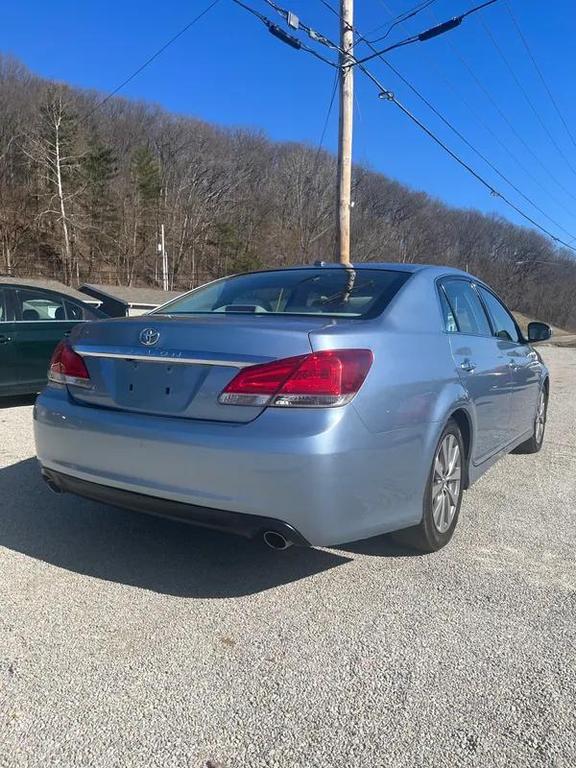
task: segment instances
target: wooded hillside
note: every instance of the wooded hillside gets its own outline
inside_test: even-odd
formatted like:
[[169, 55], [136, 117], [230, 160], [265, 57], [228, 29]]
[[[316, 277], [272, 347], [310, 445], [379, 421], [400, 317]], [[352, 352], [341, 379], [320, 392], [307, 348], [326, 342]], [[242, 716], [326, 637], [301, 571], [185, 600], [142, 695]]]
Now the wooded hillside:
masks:
[[[171, 287], [185, 289], [224, 274], [247, 269], [333, 259], [335, 248], [335, 157], [302, 144], [274, 143], [255, 132], [224, 130], [197, 120], [172, 115], [155, 106], [114, 98], [97, 108], [101, 95], [51, 83], [34, 76], [14, 60], [0, 57], [0, 274], [55, 277], [73, 285], [81, 281], [151, 286], [160, 282], [157, 248], [159, 225], [165, 223]], [[570, 260], [570, 255], [536, 232], [472, 210], [456, 210], [366, 168], [355, 167], [352, 248], [354, 261], [393, 261], [439, 263], [467, 268], [492, 284], [513, 308], [564, 327], [576, 328], [576, 263], [553, 267], [536, 262]]]

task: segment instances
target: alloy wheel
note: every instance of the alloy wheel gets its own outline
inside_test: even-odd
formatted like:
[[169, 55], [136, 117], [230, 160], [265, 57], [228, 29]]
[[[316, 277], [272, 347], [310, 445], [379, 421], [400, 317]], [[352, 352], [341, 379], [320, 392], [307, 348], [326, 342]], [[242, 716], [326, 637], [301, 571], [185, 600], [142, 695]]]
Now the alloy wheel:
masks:
[[543, 438], [546, 421], [546, 398], [545, 393], [543, 390], [540, 394], [537, 409], [535, 425], [535, 438], [537, 443], [540, 444]]
[[440, 443], [435, 459], [434, 466], [432, 488], [432, 514], [435, 526], [439, 533], [444, 533], [450, 528], [458, 507], [461, 487], [462, 467], [462, 461], [459, 443], [454, 434], [448, 433]]

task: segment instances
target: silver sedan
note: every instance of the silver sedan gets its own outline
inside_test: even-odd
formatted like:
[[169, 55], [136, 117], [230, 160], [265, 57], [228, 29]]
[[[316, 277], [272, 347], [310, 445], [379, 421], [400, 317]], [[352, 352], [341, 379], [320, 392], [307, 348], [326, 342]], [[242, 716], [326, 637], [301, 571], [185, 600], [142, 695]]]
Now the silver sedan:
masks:
[[402, 540], [424, 551], [438, 550], [450, 540], [457, 524], [464, 491], [500, 457], [511, 451], [536, 452], [542, 446], [550, 387], [548, 370], [530, 343], [550, 338], [549, 326], [532, 322], [526, 340], [509, 311], [486, 283], [455, 269], [403, 264], [359, 264], [352, 267], [321, 265], [251, 273], [224, 278], [190, 292], [145, 317], [85, 323], [58, 347], [50, 365], [48, 386], [37, 401], [34, 414], [37, 454], [49, 487], [115, 505], [253, 537], [262, 535], [269, 546], [281, 549], [293, 544], [331, 545], [399, 530]]

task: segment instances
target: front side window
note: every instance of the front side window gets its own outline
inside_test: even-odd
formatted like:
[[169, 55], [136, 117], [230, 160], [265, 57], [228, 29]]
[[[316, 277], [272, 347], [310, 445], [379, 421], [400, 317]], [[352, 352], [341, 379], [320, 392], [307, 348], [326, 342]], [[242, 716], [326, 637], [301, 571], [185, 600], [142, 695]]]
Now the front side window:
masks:
[[509, 312], [505, 307], [492, 293], [481, 286], [478, 286], [478, 290], [486, 306], [491, 319], [494, 331], [494, 335], [502, 339], [513, 342], [518, 343], [520, 340], [516, 324]]
[[0, 322], [7, 320], [6, 309], [6, 302], [5, 293], [0, 287]]
[[478, 296], [471, 283], [465, 280], [456, 279], [443, 281], [442, 285], [451, 315], [445, 316], [446, 330], [450, 330], [448, 326], [455, 322], [458, 332], [465, 334], [491, 336], [492, 334], [487, 316]]
[[246, 274], [223, 279], [201, 288], [166, 305], [156, 312], [167, 315], [226, 313], [241, 314], [241, 313], [287, 315], [321, 315], [360, 318], [373, 317], [381, 313], [404, 284], [411, 273], [393, 270], [359, 269], [339, 267], [325, 267], [316, 269], [295, 269]]
[[70, 301], [66, 301], [66, 311], [68, 320], [78, 321], [99, 319], [100, 317], [97, 312], [88, 307]]
[[23, 321], [60, 321], [66, 319], [64, 305], [63, 301], [52, 295], [38, 291], [23, 289], [16, 290], [17, 317]]
[[68, 301], [65, 301], [66, 305], [67, 317], [70, 320], [77, 320], [79, 321], [85, 319], [83, 308], [76, 304]]

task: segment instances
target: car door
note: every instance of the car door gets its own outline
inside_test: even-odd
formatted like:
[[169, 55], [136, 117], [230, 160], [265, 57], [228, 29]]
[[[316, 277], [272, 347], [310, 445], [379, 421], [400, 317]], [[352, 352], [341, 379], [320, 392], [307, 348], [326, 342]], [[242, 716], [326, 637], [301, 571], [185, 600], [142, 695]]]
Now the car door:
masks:
[[445, 330], [449, 335], [452, 354], [462, 383], [475, 407], [476, 422], [474, 426], [475, 435], [472, 459], [475, 464], [479, 464], [509, 443], [512, 374], [508, 364], [509, 359], [494, 336], [484, 307], [471, 281], [461, 278], [445, 278], [439, 283], [445, 322]]
[[58, 342], [69, 333], [77, 321], [68, 321], [66, 314], [64, 297], [58, 294], [34, 288], [18, 288], [13, 290], [16, 325], [13, 344], [16, 374], [21, 385], [31, 391], [41, 388], [45, 384], [48, 365], [53, 351]]
[[0, 286], [0, 394], [6, 394], [13, 391], [17, 383], [17, 377], [14, 365], [14, 347], [15, 325], [12, 321], [11, 311], [9, 301], [9, 290]]
[[499, 345], [508, 358], [508, 365], [512, 373], [510, 435], [510, 439], [513, 440], [533, 429], [535, 413], [540, 390], [541, 374], [541, 365], [537, 353], [524, 340], [512, 315], [498, 297], [484, 286], [476, 286], [489, 315], [494, 335], [498, 340]]

